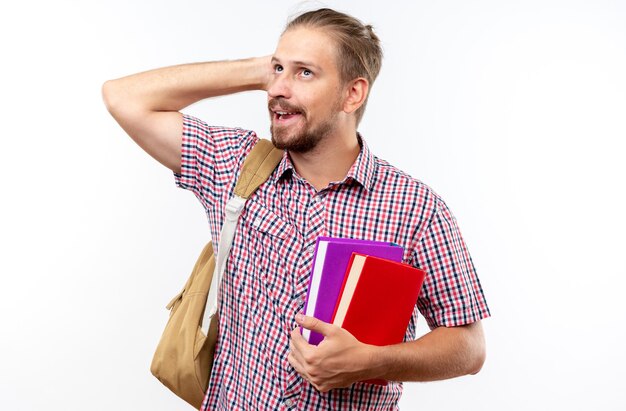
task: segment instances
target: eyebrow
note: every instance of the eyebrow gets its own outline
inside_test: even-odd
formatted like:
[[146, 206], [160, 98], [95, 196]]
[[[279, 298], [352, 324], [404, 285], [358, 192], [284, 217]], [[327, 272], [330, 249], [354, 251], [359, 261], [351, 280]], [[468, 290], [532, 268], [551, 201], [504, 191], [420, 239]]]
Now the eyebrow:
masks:
[[[298, 60], [289, 62], [293, 65], [301, 66], [312, 67], [320, 71], [321, 71], [321, 68], [315, 64], [311, 62], [310, 62]], [[271, 61], [272, 63], [276, 62], [282, 64], [280, 60], [276, 57], [272, 57]]]

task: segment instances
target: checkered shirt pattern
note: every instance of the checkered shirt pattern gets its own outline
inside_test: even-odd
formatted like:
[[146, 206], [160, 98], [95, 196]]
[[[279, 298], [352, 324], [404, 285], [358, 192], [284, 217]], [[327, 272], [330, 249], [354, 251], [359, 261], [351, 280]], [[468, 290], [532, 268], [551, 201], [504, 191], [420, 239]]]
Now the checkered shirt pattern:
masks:
[[[471, 259], [453, 216], [442, 199], [427, 186], [373, 155], [360, 135], [361, 152], [346, 177], [318, 191], [298, 175], [287, 153], [269, 179], [249, 199], [239, 221], [221, 289], [219, 337], [209, 386], [202, 410], [395, 410], [402, 392], [402, 383], [392, 381], [386, 386], [357, 383], [348, 388], [321, 393], [300, 377], [288, 361], [290, 331], [296, 327], [295, 315], [303, 309], [317, 236], [345, 237], [393, 242], [404, 247], [403, 262], [425, 270], [427, 275], [404, 340], [414, 340], [418, 312], [423, 314], [430, 328], [468, 324], [489, 316], [489, 311]], [[241, 129], [209, 126], [200, 119], [184, 114], [181, 173], [174, 173], [176, 186], [192, 191], [205, 209], [214, 245], [218, 243], [225, 204], [233, 194], [236, 176], [246, 156], [259, 139], [254, 132]]]

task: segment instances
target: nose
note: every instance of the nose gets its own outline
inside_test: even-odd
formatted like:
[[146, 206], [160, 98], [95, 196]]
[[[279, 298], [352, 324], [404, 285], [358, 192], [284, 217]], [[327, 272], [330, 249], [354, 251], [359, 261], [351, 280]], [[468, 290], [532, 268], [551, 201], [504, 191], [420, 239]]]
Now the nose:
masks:
[[269, 98], [276, 98], [280, 97], [288, 99], [291, 95], [291, 85], [289, 79], [286, 75], [282, 74], [283, 75], [275, 75], [271, 81], [267, 90]]

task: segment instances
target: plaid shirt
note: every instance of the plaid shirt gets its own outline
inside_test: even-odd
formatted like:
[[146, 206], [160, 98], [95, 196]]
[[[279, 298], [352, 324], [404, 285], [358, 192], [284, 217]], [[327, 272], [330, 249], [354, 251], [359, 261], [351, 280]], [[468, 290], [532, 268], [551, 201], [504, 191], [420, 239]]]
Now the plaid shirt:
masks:
[[[469, 324], [490, 315], [470, 257], [454, 218], [441, 198], [427, 186], [373, 155], [363, 140], [359, 138], [362, 149], [356, 161], [344, 179], [318, 191], [298, 175], [287, 153], [271, 176], [249, 199], [239, 221], [221, 290], [219, 335], [211, 378], [202, 410], [330, 410], [383, 410], [396, 409], [402, 390], [402, 383], [391, 382], [386, 386], [357, 383], [348, 388], [321, 393], [300, 377], [288, 361], [290, 331], [296, 327], [295, 315], [303, 310], [316, 238], [320, 236], [345, 237], [393, 242], [404, 247], [403, 262], [423, 269], [428, 273], [405, 336], [406, 341], [414, 339], [418, 310], [431, 328]], [[174, 173], [176, 185], [192, 191], [201, 202], [206, 212], [214, 245], [218, 243], [225, 204], [233, 193], [236, 176], [246, 156], [259, 139], [254, 132], [236, 128], [212, 127], [192, 116], [184, 115], [181, 174]]]

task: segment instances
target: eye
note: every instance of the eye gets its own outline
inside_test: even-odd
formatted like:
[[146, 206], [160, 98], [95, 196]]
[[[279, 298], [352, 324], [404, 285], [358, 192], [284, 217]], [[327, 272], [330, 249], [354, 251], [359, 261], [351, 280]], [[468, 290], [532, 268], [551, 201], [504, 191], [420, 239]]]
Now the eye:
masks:
[[307, 69], [303, 69], [302, 72], [302, 76], [305, 77], [310, 77], [314, 74], [313, 73], [311, 70]]
[[274, 69], [275, 73], [282, 73], [284, 69], [282, 66], [277, 64], [277, 65], [274, 66]]

